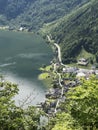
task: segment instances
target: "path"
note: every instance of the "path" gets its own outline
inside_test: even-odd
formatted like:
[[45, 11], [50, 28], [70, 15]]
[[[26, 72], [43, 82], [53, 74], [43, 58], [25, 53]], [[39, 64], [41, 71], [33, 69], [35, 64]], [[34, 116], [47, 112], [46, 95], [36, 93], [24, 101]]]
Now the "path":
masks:
[[[68, 66], [62, 63], [61, 50], [60, 46], [56, 43], [54, 43], [54, 47], [55, 45], [58, 51], [58, 58], [59, 62], [62, 66], [66, 67]], [[53, 42], [50, 37], [51, 36], [47, 35], [48, 40], [51, 44]]]
[[57, 111], [57, 109], [59, 105], [60, 100], [62, 97], [64, 93], [64, 89], [62, 83], [61, 85], [62, 77], [61, 79], [61, 74], [57, 72], [57, 74], [59, 77], [59, 84], [61, 88], [61, 95], [59, 99], [57, 101], [56, 106], [54, 112], [55, 114]]
[[62, 62], [61, 55], [61, 51], [60, 46], [56, 43], [54, 43], [54, 44], [58, 50], [58, 59], [61, 64]]
[[[54, 43], [54, 47], [55, 45], [58, 51], [58, 59], [61, 64], [62, 62], [61, 55], [61, 51], [60, 46], [56, 43]], [[53, 42], [50, 37], [51, 36], [47, 35], [48, 40], [51, 44]]]
[[[57, 101], [56, 106], [54, 112], [55, 114], [57, 111], [57, 109], [59, 105], [60, 100], [62, 97], [64, 93], [64, 89], [62, 83], [61, 85], [62, 77], [61, 79], [61, 74], [56, 71], [57, 74], [59, 78], [59, 84], [61, 88], [61, 95], [59, 99]], [[54, 43], [54, 47], [55, 45], [58, 51], [58, 59], [60, 64], [63, 65], [61, 57], [61, 51], [60, 46], [56, 43]], [[50, 37], [51, 36], [47, 35], [48, 40], [51, 44], [53, 42]], [[65, 66], [65, 65], [64, 64], [64, 66]]]

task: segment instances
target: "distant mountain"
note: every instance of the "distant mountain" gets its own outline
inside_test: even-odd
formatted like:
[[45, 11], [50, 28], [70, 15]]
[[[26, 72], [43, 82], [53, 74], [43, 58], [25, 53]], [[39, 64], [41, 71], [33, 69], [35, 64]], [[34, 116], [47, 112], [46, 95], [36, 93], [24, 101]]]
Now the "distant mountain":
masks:
[[11, 26], [18, 26], [23, 25], [31, 28], [32, 30], [39, 29], [43, 24], [52, 22], [61, 18], [72, 11], [73, 10], [81, 6], [89, 0], [0, 0], [0, 25], [4, 25], [9, 24]]
[[94, 61], [96, 60], [98, 63], [98, 0], [92, 0], [90, 1], [81, 7], [76, 10], [72, 12], [66, 16], [57, 21], [50, 24], [48, 24], [42, 29], [44, 30], [48, 33], [51, 33], [54, 40], [60, 44], [62, 53], [63, 62], [66, 63], [74, 62], [76, 61], [78, 56], [82, 54], [79, 53], [85, 52], [86, 53], [82, 56], [85, 56], [86, 58], [86, 54], [89, 55], [88, 57], [92, 59]]

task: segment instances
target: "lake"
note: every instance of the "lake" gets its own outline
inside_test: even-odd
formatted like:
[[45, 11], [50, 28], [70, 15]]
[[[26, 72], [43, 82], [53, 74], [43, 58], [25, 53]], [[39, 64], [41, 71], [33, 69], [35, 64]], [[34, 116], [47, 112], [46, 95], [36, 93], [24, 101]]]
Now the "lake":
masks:
[[[23, 101], [27, 100], [27, 102], [33, 105], [34, 105], [41, 102], [45, 100], [45, 93], [47, 89], [43, 84], [42, 82], [38, 80], [38, 76], [41, 72], [39, 70], [40, 67], [44, 64], [48, 65], [52, 59], [53, 57], [52, 51], [50, 47], [45, 43], [44, 39], [40, 36], [36, 34], [30, 33], [20, 32], [2, 31], [0, 29], [0, 73], [4, 75], [5, 79], [18, 84], [19, 92], [19, 93], [15, 98], [16, 104], [22, 104]], [[28, 97], [28, 101], [27, 99]]]

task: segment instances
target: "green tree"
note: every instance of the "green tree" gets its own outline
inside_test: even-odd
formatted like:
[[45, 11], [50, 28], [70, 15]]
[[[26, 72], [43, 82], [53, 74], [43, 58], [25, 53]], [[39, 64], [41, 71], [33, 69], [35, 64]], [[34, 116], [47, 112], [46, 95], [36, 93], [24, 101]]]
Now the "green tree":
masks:
[[96, 52], [96, 62], [98, 62], [98, 52]]
[[46, 130], [98, 130], [98, 79], [94, 76], [93, 76], [88, 80], [82, 79], [81, 81], [81, 85], [78, 86], [74, 88], [70, 88], [70, 89], [66, 95], [66, 101], [58, 108], [61, 109], [61, 112], [57, 113], [55, 118], [52, 118], [49, 123], [49, 128], [48, 126]]
[[83, 130], [82, 127], [80, 127], [79, 123], [68, 113], [62, 112], [61, 114], [57, 114], [54, 127], [53, 126], [52, 130]]
[[0, 87], [0, 130], [37, 130], [37, 128], [39, 124], [40, 114], [38, 110], [34, 107], [31, 107], [33, 106], [26, 108], [28, 109], [22, 109], [24, 108], [18, 107], [16, 106], [14, 101], [13, 98], [18, 92], [18, 89], [16, 84], [13, 84], [9, 82], [4, 82], [1, 78]]
[[94, 77], [92, 77], [88, 80], [83, 79], [81, 82], [81, 85], [77, 86], [78, 87], [73, 88], [68, 92], [67, 96], [68, 104], [68, 108], [69, 112], [73, 118], [79, 122], [79, 123], [83, 128], [84, 129], [89, 129], [93, 130], [94, 129], [98, 129], [98, 79]]

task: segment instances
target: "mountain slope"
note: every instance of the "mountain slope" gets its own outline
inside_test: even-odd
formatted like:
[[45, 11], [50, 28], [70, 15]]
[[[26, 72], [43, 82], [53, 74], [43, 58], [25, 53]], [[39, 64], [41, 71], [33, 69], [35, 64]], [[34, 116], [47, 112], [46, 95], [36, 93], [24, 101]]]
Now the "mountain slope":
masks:
[[89, 0], [70, 0], [72, 1], [66, 0], [33, 0], [0, 0], [0, 23], [3, 24], [10, 24], [11, 26], [16, 25], [14, 26], [18, 25], [17, 26], [22, 24], [23, 25], [31, 27], [33, 29], [39, 29], [44, 23], [48, 23], [56, 20], [63, 17], [65, 15], [72, 11], [73, 9], [77, 8]]
[[47, 28], [47, 29], [49, 28], [52, 35], [53, 39], [59, 43], [61, 47], [62, 53], [63, 62], [66, 63], [73, 62], [71, 61], [76, 61], [77, 56], [80, 52], [83, 48], [84, 49], [88, 52], [94, 54], [96, 56], [96, 60], [98, 60], [98, 12], [98, 1], [96, 0], [92, 0], [86, 4], [75, 11], [71, 13], [72, 14], [66, 16], [57, 22], [49, 25]]

